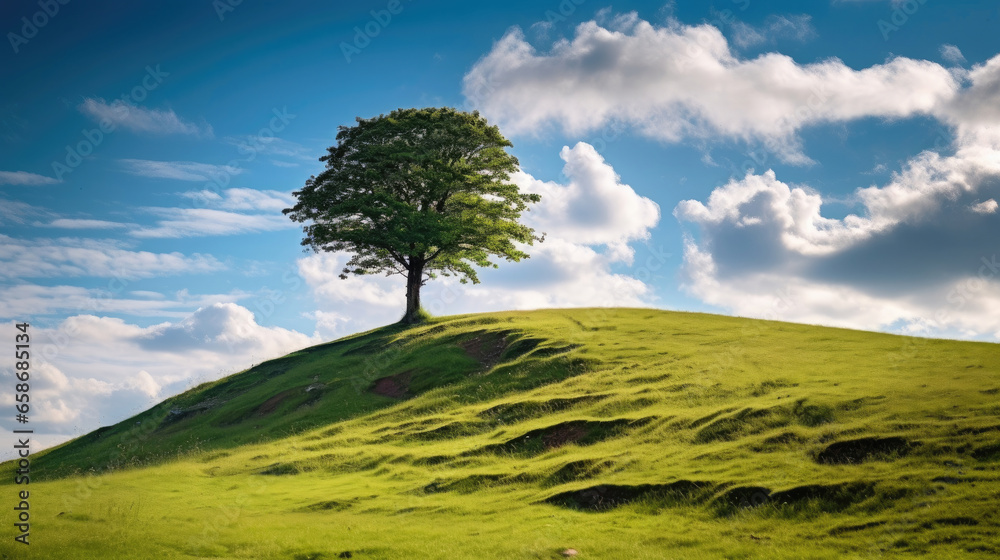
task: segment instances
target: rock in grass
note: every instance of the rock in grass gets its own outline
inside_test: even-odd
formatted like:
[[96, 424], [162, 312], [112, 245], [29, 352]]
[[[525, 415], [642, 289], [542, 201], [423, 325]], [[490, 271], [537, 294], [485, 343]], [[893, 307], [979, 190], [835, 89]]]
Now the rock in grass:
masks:
[[569, 548], [564, 550], [563, 550], [561, 554], [565, 557], [573, 557], [577, 555], [578, 553], [577, 549]]

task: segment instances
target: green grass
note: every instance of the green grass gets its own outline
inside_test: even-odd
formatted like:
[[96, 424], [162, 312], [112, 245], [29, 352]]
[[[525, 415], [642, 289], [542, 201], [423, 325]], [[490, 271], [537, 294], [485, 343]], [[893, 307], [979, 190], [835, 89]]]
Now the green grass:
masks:
[[[577, 549], [579, 558], [992, 558], [1000, 554], [1000, 353], [996, 344], [935, 340], [719, 316], [638, 309], [573, 309], [441, 317], [410, 328], [395, 325], [313, 347], [192, 389], [133, 418], [32, 456], [31, 547], [0, 540], [0, 558], [190, 559], [560, 558], [563, 549]], [[8, 482], [5, 492], [11, 499], [19, 488]]]

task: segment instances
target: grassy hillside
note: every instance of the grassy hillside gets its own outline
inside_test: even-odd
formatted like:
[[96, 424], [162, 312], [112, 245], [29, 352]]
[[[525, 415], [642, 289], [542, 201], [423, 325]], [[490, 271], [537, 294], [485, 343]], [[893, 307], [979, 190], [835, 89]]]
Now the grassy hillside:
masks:
[[298, 352], [179, 395], [137, 416], [33, 457], [31, 547], [0, 540], [0, 558], [217, 558], [305, 560], [344, 558], [562, 558], [569, 548], [580, 558], [861, 558], [906, 556], [990, 558], [1000, 554], [1000, 348], [993, 344], [917, 339], [881, 334], [707, 315], [635, 309], [576, 309], [444, 317], [417, 328], [387, 327]]

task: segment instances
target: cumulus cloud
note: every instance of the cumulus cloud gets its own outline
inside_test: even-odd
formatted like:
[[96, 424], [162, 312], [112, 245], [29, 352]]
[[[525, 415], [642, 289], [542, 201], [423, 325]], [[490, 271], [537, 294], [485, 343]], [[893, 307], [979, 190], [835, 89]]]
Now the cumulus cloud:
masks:
[[213, 135], [211, 126], [200, 126], [182, 119], [172, 110], [147, 109], [118, 100], [109, 103], [102, 98], [87, 98], [78, 107], [80, 112], [99, 123], [103, 122], [135, 132], [158, 134], [179, 134], [209, 137]]
[[[859, 185], [848, 201], [858, 210], [842, 217], [831, 217], [824, 194], [806, 185], [788, 185], [772, 171], [746, 174], [714, 189], [706, 199], [681, 201], [674, 210], [676, 218], [694, 227], [685, 245], [685, 289], [706, 301], [741, 314], [760, 316], [776, 308], [779, 318], [858, 327], [982, 336], [1000, 332], [1000, 322], [993, 311], [1000, 303], [991, 240], [998, 236], [997, 203], [1000, 187], [1000, 55], [969, 69], [900, 57], [857, 70], [834, 58], [802, 65], [776, 52], [748, 58], [735, 54], [720, 30], [710, 25], [688, 26], [672, 20], [659, 27], [627, 14], [582, 23], [570, 39], [558, 40], [546, 51], [529, 44], [519, 29], [512, 29], [465, 75], [464, 92], [469, 101], [514, 134], [536, 133], [554, 125], [573, 136], [614, 124], [628, 126], [640, 134], [667, 142], [733, 140], [762, 143], [785, 163], [800, 164], [812, 161], [801, 149], [800, 131], [807, 127], [869, 118], [896, 119], [924, 116], [941, 122], [946, 142], [912, 157], [882, 185]], [[732, 43], [747, 46], [767, 42], [765, 27], [734, 26]], [[946, 44], [941, 55], [954, 65], [961, 61], [961, 51]], [[772, 20], [775, 33], [807, 27]], [[774, 291], [782, 287], [789, 291], [776, 301]]]
[[958, 71], [968, 85], [955, 97], [945, 104], [941, 112], [944, 119], [957, 127], [958, 141], [966, 145], [976, 142], [997, 146], [1000, 142], [1000, 133], [997, 125], [1000, 125], [1000, 54], [966, 71]]
[[[194, 384], [218, 378], [258, 363], [319, 342], [319, 338], [283, 328], [260, 326], [247, 308], [231, 303], [216, 303], [199, 309], [178, 322], [142, 327], [114, 318], [86, 314], [71, 316], [53, 328], [35, 330], [35, 382], [32, 386], [32, 403], [36, 413], [35, 431], [45, 443], [55, 444], [107, 424], [114, 423]], [[0, 378], [13, 377], [13, 371], [5, 365]], [[13, 428], [12, 418], [0, 422], [7, 429]], [[14, 399], [10, 394], [0, 394], [0, 398]]]
[[552, 181], [543, 182], [520, 170], [512, 178], [522, 191], [540, 194], [543, 200], [524, 216], [524, 222], [537, 230], [562, 239], [570, 239], [579, 244], [588, 245], [602, 244], [615, 245], [647, 238], [650, 230], [659, 222], [659, 206], [650, 199], [637, 195], [630, 185], [622, 184], [619, 177], [590, 144], [579, 142], [572, 148], [564, 147], [559, 154], [565, 163], [563, 174], [571, 180], [565, 186]]
[[857, 188], [853, 196], [862, 210], [839, 219], [822, 216], [824, 200], [819, 193], [803, 186], [792, 187], [777, 179], [773, 170], [760, 175], [750, 174], [713, 190], [707, 201], [683, 200], [673, 211], [678, 220], [696, 225], [699, 236], [687, 239], [684, 265], [685, 289], [700, 299], [742, 315], [869, 329], [882, 329], [952, 336], [977, 337], [1000, 335], [1000, 275], [994, 242], [1000, 229], [995, 214], [1000, 193], [1000, 152], [994, 147], [958, 139], [951, 157], [928, 151], [911, 159], [886, 185]]
[[53, 178], [23, 171], [0, 171], [0, 184], [21, 185], [33, 186], [55, 184], [62, 182], [60, 180]]
[[558, 41], [545, 53], [530, 45], [517, 27], [507, 32], [464, 78], [464, 93], [471, 104], [512, 134], [534, 133], [552, 123], [561, 127], [567, 134], [576, 135], [621, 121], [645, 136], [672, 143], [687, 139], [730, 139], [767, 141], [786, 162], [805, 163], [811, 161], [801, 151], [797, 132], [806, 126], [871, 117], [897, 118], [933, 114], [955, 96], [959, 82], [950, 71], [935, 63], [900, 57], [858, 71], [835, 58], [803, 65], [787, 56], [770, 52], [748, 60], [733, 53], [721, 31], [710, 25], [687, 26], [672, 20], [665, 26], [655, 26], [632, 15], [618, 17], [607, 28], [594, 21], [579, 24], [572, 39]]
[[[547, 235], [543, 243], [524, 248], [532, 257], [519, 263], [505, 263], [497, 269], [482, 270], [480, 285], [462, 285], [451, 277], [430, 281], [422, 291], [422, 305], [435, 315], [515, 309], [592, 306], [648, 306], [656, 299], [648, 282], [669, 257], [661, 249], [632, 243], [648, 239], [650, 231], [660, 219], [659, 207], [653, 201], [636, 193], [589, 144], [579, 143], [561, 150], [566, 182], [542, 181], [521, 170], [511, 177], [522, 191], [542, 194], [542, 200], [521, 217], [524, 223]], [[317, 330], [331, 337], [399, 320], [405, 304], [405, 289], [399, 277], [337, 277], [350, 255], [339, 253], [320, 253], [299, 260], [299, 272], [316, 297], [321, 309], [310, 316], [317, 321]], [[642, 265], [626, 271], [615, 271], [615, 267], [632, 266], [637, 250], [642, 252]], [[640, 279], [635, 274], [640, 268], [646, 277]]]
[[142, 350], [181, 353], [191, 349], [229, 356], [235, 354], [273, 357], [282, 355], [311, 343], [317, 343], [321, 340], [298, 332], [278, 327], [264, 327], [257, 324], [251, 311], [235, 303], [218, 303], [199, 309], [179, 323], [153, 326], [138, 332], [132, 339]]
[[694, 224], [697, 234], [687, 238], [684, 263], [684, 288], [704, 301], [741, 315], [898, 332], [987, 339], [1000, 339], [1000, 269], [994, 242], [1000, 232], [997, 214], [1000, 186], [1000, 56], [961, 72], [962, 88], [933, 111], [953, 133], [950, 144], [912, 156], [885, 184], [858, 187], [851, 198], [860, 209], [840, 219], [823, 216], [824, 196], [806, 186], [792, 186], [780, 181], [774, 172], [751, 173], [714, 189], [705, 201], [689, 200], [678, 203], [673, 214], [684, 223]]

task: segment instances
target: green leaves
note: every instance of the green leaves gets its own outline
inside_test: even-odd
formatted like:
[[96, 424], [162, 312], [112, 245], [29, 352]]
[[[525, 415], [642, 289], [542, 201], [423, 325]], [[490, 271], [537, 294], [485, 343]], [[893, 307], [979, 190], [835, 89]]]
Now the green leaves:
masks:
[[519, 261], [529, 256], [514, 243], [531, 244], [544, 238], [518, 222], [521, 213], [540, 200], [539, 195], [521, 193], [509, 177], [518, 167], [517, 159], [505, 151], [512, 144], [476, 112], [468, 113], [449, 108], [401, 109], [370, 119], [358, 118], [355, 127], [340, 127], [336, 143], [322, 159], [327, 168], [317, 176], [311, 177], [296, 195], [299, 203], [283, 212], [293, 220], [305, 224], [302, 244], [318, 251], [346, 251], [354, 254], [341, 276], [349, 274], [405, 274], [414, 267], [429, 277], [457, 275], [462, 281], [480, 282], [474, 267], [497, 266], [495, 260]]

